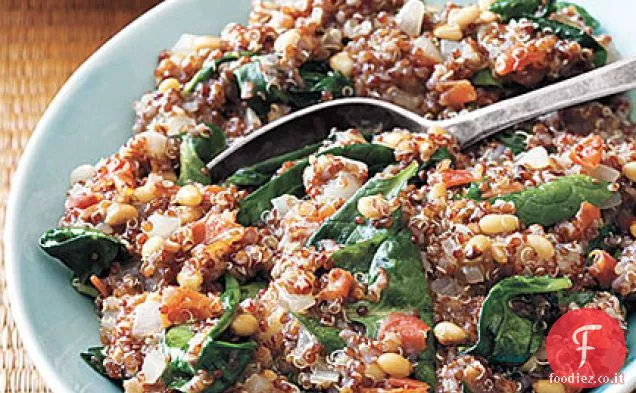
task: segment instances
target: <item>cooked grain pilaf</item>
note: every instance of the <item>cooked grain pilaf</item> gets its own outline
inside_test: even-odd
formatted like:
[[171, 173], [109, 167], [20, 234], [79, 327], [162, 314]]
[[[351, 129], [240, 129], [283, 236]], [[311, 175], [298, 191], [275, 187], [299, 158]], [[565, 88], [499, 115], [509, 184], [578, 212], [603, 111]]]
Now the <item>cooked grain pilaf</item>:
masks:
[[[481, 351], [465, 351], [480, 340], [480, 313], [493, 285], [522, 277], [566, 282], [567, 294], [590, 294], [585, 303], [556, 303], [556, 293], [529, 294], [510, 302], [514, 312], [546, 328], [568, 310], [582, 307], [603, 309], [625, 328], [626, 307], [636, 292], [636, 139], [628, 101], [618, 97], [574, 107], [528, 122], [464, 152], [444, 129], [415, 135], [406, 130], [339, 130], [323, 145], [276, 166], [256, 183], [209, 184], [202, 165], [219, 136], [230, 142], [299, 107], [348, 95], [373, 97], [392, 102], [431, 118], [447, 118], [594, 68], [610, 37], [598, 36], [591, 42], [564, 38], [530, 19], [536, 16], [592, 34], [589, 20], [571, 5], [542, 15], [543, 4], [531, 15], [506, 18], [488, 1], [462, 8], [451, 3], [437, 10], [410, 0], [283, 0], [275, 2], [255, 1], [247, 25], [229, 24], [219, 37], [184, 35], [174, 47], [161, 53], [154, 74], [157, 87], [135, 103], [134, 135], [112, 156], [74, 170], [60, 227], [94, 228], [125, 245], [104, 269], [75, 274], [78, 290], [95, 296], [103, 349], [84, 357], [111, 379], [122, 380], [126, 393], [243, 391], [253, 393], [313, 391], [379, 393], [542, 391], [540, 382], [550, 375], [543, 345], [518, 364], [506, 364]], [[558, 180], [569, 181], [582, 174], [593, 188], [612, 197], [578, 203], [571, 212], [553, 220], [549, 213], [538, 212], [536, 221], [506, 198]], [[247, 202], [271, 176], [288, 179], [301, 164], [297, 187], [272, 199], [255, 217], [247, 218]], [[374, 252], [391, 261], [393, 248], [404, 251], [396, 260], [416, 260], [416, 272], [398, 276], [389, 264], [369, 269]], [[408, 184], [391, 192], [359, 196], [369, 182], [396, 180], [414, 166], [420, 166]], [[360, 265], [360, 252], [349, 238], [338, 238], [346, 225], [367, 229], [356, 240], [377, 241], [365, 264]], [[333, 217], [352, 207], [354, 213], [334, 232], [323, 236]], [[362, 159], [341, 153], [352, 146], [373, 149], [375, 156]], [[241, 300], [225, 297], [237, 282], [241, 285]], [[214, 345], [236, 345], [242, 349], [206, 351]], [[563, 385], [554, 391], [577, 392], [581, 389]], [[388, 163], [378, 157], [389, 151]]]

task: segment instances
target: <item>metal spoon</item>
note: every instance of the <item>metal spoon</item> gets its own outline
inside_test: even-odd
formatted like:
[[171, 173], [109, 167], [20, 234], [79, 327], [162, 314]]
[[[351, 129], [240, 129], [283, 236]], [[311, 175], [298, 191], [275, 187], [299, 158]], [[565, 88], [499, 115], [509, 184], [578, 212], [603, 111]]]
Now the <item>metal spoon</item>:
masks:
[[439, 121], [428, 120], [410, 111], [390, 103], [370, 98], [346, 98], [325, 102], [292, 113], [268, 124], [234, 143], [206, 166], [210, 176], [214, 181], [222, 180], [240, 168], [252, 165], [267, 158], [284, 153], [326, 139], [332, 129], [365, 128], [391, 129], [395, 127], [404, 128], [414, 132], [421, 132], [435, 125], [445, 128], [456, 137], [461, 147], [466, 147], [490, 136], [500, 130], [547, 113], [585, 102], [636, 88], [636, 57], [613, 63], [587, 73], [548, 86], [450, 119]]

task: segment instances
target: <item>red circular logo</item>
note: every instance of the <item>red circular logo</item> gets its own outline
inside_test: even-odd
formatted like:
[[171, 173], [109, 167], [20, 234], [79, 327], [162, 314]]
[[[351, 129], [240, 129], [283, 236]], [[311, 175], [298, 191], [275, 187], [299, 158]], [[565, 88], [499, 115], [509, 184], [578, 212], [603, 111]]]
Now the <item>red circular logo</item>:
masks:
[[625, 335], [618, 323], [605, 312], [597, 309], [576, 309], [568, 312], [558, 319], [549, 332], [546, 343], [547, 356], [555, 378], [559, 381], [576, 387], [589, 388], [619, 381], [615, 377], [625, 361], [626, 353]]

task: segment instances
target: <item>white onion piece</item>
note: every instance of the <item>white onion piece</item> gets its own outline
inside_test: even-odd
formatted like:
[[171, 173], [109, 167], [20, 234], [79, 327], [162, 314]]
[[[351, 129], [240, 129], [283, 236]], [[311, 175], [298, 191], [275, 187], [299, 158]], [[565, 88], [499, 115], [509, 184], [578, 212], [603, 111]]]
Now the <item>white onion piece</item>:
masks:
[[453, 52], [457, 49], [462, 49], [462, 43], [460, 42], [443, 39], [441, 40], [440, 41], [440, 48], [441, 54], [444, 58], [448, 59], [448, 58], [452, 57]]
[[610, 209], [619, 206], [622, 202], [622, 198], [619, 192], [614, 192], [610, 198], [604, 202], [599, 206], [602, 209]]
[[435, 64], [443, 62], [443, 58], [440, 51], [430, 38], [423, 36], [421, 36], [413, 41], [413, 46], [420, 48], [423, 50], [424, 55], [427, 59]]
[[273, 207], [278, 213], [280, 217], [284, 217], [289, 211], [289, 210], [299, 202], [298, 198], [292, 195], [286, 194], [279, 197], [272, 199], [271, 203]]
[[537, 146], [526, 152], [521, 154], [517, 160], [517, 164], [522, 165], [525, 167], [532, 169], [543, 169], [549, 166], [550, 164], [549, 156], [547, 150], [541, 146]]
[[320, 386], [325, 385], [330, 385], [339, 381], [340, 375], [341, 374], [336, 371], [321, 367], [316, 369], [311, 373], [309, 377], [310, 383]]
[[254, 110], [250, 108], [247, 108], [245, 116], [246, 126], [250, 129], [255, 129], [261, 127], [262, 123], [260, 119]]
[[195, 50], [195, 42], [199, 36], [191, 34], [182, 34], [176, 43], [173, 45], [172, 50], [174, 53], [189, 54]]
[[158, 301], [148, 300], [137, 306], [134, 311], [134, 319], [132, 332], [135, 337], [145, 337], [160, 332], [163, 328], [163, 323], [160, 310], [161, 305]]
[[80, 182], [84, 182], [90, 179], [96, 170], [94, 166], [89, 164], [84, 164], [77, 167], [71, 172], [70, 179], [71, 184], [79, 183]]
[[336, 178], [328, 182], [323, 189], [322, 196], [324, 199], [331, 200], [340, 199], [347, 200], [352, 197], [363, 184], [363, 180], [352, 174], [344, 172], [340, 172]]
[[306, 329], [302, 328], [298, 333], [297, 343], [294, 352], [294, 356], [297, 358], [302, 358], [303, 354], [312, 348], [317, 342], [316, 338], [309, 333]]
[[615, 169], [606, 165], [601, 164], [593, 170], [589, 172], [589, 175], [597, 179], [605, 181], [612, 183], [619, 179], [621, 175], [621, 173]]
[[253, 374], [245, 381], [244, 386], [245, 390], [249, 393], [271, 393], [274, 389], [272, 382], [263, 376], [259, 374]]
[[169, 238], [175, 230], [177, 230], [180, 224], [180, 219], [177, 217], [162, 215], [157, 213], [153, 213], [147, 220], [152, 224], [152, 229], [148, 232], [149, 236], [158, 236], [165, 239]]
[[479, 283], [484, 281], [484, 274], [479, 266], [465, 266], [461, 268], [461, 269], [468, 283], [471, 284]]
[[137, 135], [137, 138], [145, 140], [147, 153], [152, 157], [158, 158], [162, 158], [166, 155], [167, 145], [168, 140], [166, 136], [158, 132], [154, 131], [146, 131]]
[[165, 126], [167, 135], [172, 136], [178, 135], [188, 131], [196, 127], [196, 121], [182, 112], [169, 115], [162, 124]]
[[144, 382], [147, 384], [152, 384], [156, 383], [163, 373], [167, 365], [166, 358], [162, 352], [158, 349], [154, 349], [147, 354], [146, 355], [143, 362], [142, 371], [144, 375]]
[[301, 295], [291, 294], [283, 287], [278, 287], [279, 299], [284, 306], [286, 306], [289, 311], [296, 312], [300, 312], [305, 310], [313, 306], [315, 302], [314, 296], [310, 294], [306, 295]]
[[396, 21], [399, 28], [406, 33], [413, 36], [416, 36], [420, 34], [425, 13], [425, 7], [422, 1], [418, 0], [408, 0], [396, 15]]
[[134, 377], [134, 378], [127, 380], [126, 379], [123, 383], [124, 392], [127, 393], [144, 393], [143, 385], [141, 384], [137, 378], [138, 377]]

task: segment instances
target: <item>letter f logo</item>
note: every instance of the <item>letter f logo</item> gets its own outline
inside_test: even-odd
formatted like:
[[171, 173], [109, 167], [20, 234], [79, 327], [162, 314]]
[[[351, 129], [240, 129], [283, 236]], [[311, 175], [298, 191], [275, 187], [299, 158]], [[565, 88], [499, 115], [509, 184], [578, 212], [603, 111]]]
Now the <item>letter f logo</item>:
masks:
[[[582, 352], [581, 357], [581, 361], [578, 368], [580, 368], [585, 364], [586, 360], [587, 350], [594, 350], [595, 348], [587, 345], [588, 343], [588, 332], [592, 330], [601, 330], [602, 325], [584, 325], [574, 331], [572, 335], [572, 341], [576, 344], [581, 346], [575, 349]], [[582, 332], [582, 339], [580, 343], [578, 339], [577, 335]]]

